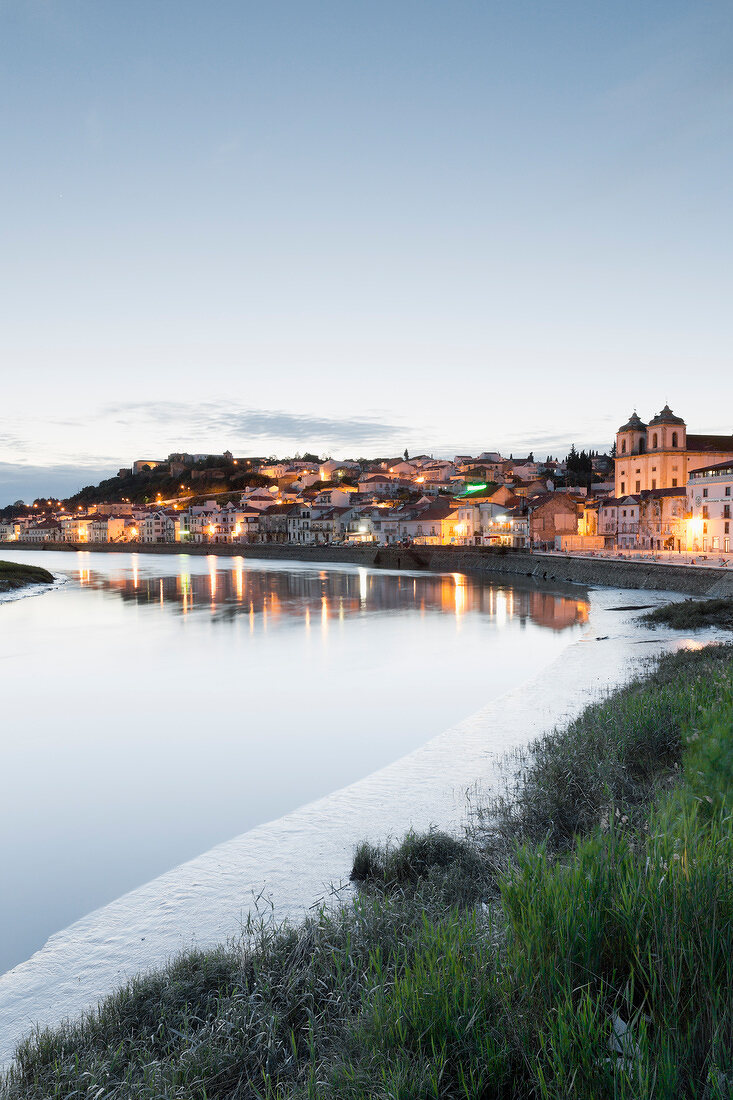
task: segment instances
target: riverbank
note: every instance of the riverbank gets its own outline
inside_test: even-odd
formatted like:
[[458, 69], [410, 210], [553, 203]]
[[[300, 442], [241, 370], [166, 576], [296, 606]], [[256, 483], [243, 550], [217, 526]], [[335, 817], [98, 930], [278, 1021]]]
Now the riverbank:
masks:
[[401, 845], [362, 847], [355, 871], [362, 884], [357, 895], [291, 928], [256, 923], [238, 944], [187, 953], [161, 971], [135, 979], [88, 1018], [26, 1042], [1, 1094], [9, 1100], [28, 1100], [55, 1095], [157, 1097], [162, 1095], [321, 1098], [536, 1096], [589, 1100], [598, 1096], [667, 1100], [685, 1095], [724, 1100], [733, 1083], [733, 911], [731, 799], [733, 772], [733, 646], [718, 646], [670, 654], [636, 681], [593, 703], [555, 733], [549, 732], [525, 756], [522, 772], [471, 818], [463, 836], [411, 835]]
[[41, 567], [0, 560], [0, 594], [11, 592], [38, 585], [53, 584], [55, 579], [52, 573]]
[[364, 546], [301, 546], [282, 544], [231, 545], [227, 544], [166, 544], [52, 543], [26, 544], [14, 542], [13, 550], [83, 551], [121, 553], [211, 555], [273, 561], [300, 561], [312, 563], [338, 563], [408, 571], [422, 569], [439, 572], [459, 572], [476, 575], [503, 574], [530, 578], [537, 582], [560, 581], [575, 584], [655, 591], [673, 591], [699, 597], [733, 597], [733, 569], [703, 565], [676, 564], [650, 560], [613, 560], [558, 553], [549, 554], [473, 547], [423, 546], [409, 548]]
[[[365, 838], [374, 843], [413, 829], [455, 829], [466, 813], [466, 792], [479, 780], [489, 792], [497, 780], [496, 759], [577, 715], [590, 700], [628, 680], [648, 657], [681, 645], [679, 636], [663, 629], [648, 630], [638, 625], [634, 593], [598, 588], [592, 594], [587, 623], [582, 637], [561, 648], [559, 655], [535, 672], [530, 666], [518, 685], [401, 759], [355, 783], [243, 834], [164, 874], [52, 936], [40, 951], [0, 978], [0, 1061], [8, 1059], [19, 1038], [37, 1022], [53, 1027], [67, 1016], [75, 1016], [140, 971], [158, 966], [183, 948], [211, 945], [232, 937], [254, 903], [271, 907], [280, 919], [301, 920], [317, 899], [331, 896], [331, 885], [340, 868], [349, 867], [353, 847]], [[643, 600], [645, 607], [667, 602], [675, 595], [650, 593]]]
[[[159, 964], [188, 942], [209, 943], [236, 933], [242, 915], [265, 886], [280, 913], [298, 916], [312, 904], [365, 831], [377, 836], [461, 818], [464, 788], [487, 767], [488, 756], [522, 739], [529, 726], [520, 712], [453, 725], [543, 671], [585, 633], [589, 609], [586, 592], [576, 586], [482, 583], [453, 575], [169, 555], [18, 554], [13, 557], [68, 574], [68, 583], [42, 600], [24, 600], [6, 618], [0, 664], [14, 691], [3, 712], [9, 764], [1, 816], [15, 842], [4, 858], [5, 905], [0, 908], [0, 1062], [35, 1021], [52, 1022], [85, 1009], [138, 969]], [[302, 684], [328, 684], [328, 705], [280, 688], [291, 667]], [[85, 710], [81, 720], [57, 705], [83, 669]], [[234, 689], [248, 700], [220, 722], [211, 722], [212, 698], [229, 699]], [[136, 722], [126, 707], [107, 709], [119, 689], [120, 668], [134, 689]], [[560, 704], [560, 676], [533, 699], [537, 717]], [[186, 722], [174, 719], [170, 691], [161, 690], [163, 668], [172, 669]], [[427, 751], [414, 761], [404, 759], [450, 729], [454, 752]], [[34, 704], [33, 723], [24, 724], [40, 666], [44, 671], [44, 691]], [[388, 779], [378, 770], [401, 759]], [[97, 714], [106, 713], [104, 732], [97, 732]], [[22, 812], [29, 827], [16, 829]], [[372, 690], [360, 685], [367, 671]]]

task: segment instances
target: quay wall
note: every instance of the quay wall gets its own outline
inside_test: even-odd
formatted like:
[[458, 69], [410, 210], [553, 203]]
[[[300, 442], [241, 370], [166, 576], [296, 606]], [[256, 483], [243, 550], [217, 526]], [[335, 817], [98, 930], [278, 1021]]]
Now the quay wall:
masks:
[[425, 569], [442, 572], [457, 572], [484, 575], [506, 574], [531, 578], [537, 581], [561, 581], [590, 587], [601, 586], [660, 591], [674, 591], [697, 597], [733, 596], [733, 569], [701, 565], [690, 566], [644, 560], [613, 560], [572, 555], [490, 551], [469, 547], [385, 547], [301, 546], [282, 544], [229, 545], [225, 544], [186, 544], [32, 543], [13, 542], [12, 549], [143, 553], [236, 556], [262, 560], [352, 564], [400, 570]]

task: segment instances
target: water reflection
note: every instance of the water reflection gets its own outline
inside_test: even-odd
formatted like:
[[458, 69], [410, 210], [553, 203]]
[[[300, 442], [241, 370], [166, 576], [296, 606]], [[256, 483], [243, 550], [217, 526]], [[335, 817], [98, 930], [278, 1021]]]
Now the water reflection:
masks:
[[160, 606], [175, 614], [205, 613], [215, 620], [230, 620], [247, 615], [251, 631], [266, 630], [286, 620], [301, 620], [309, 631], [314, 614], [319, 618], [324, 632], [330, 620], [380, 612], [413, 610], [422, 613], [448, 613], [459, 620], [465, 615], [478, 614], [490, 617], [501, 628], [514, 619], [559, 631], [586, 622], [589, 607], [584, 600], [532, 587], [496, 585], [458, 573], [409, 576], [360, 570], [352, 572], [322, 571], [272, 571], [245, 567], [243, 559], [233, 559], [231, 566], [222, 568], [221, 559], [208, 558], [208, 573], [190, 573], [185, 563], [176, 576], [141, 577], [135, 561], [128, 572], [101, 574], [82, 566], [76, 573], [81, 586], [115, 591], [124, 600], [141, 605]]

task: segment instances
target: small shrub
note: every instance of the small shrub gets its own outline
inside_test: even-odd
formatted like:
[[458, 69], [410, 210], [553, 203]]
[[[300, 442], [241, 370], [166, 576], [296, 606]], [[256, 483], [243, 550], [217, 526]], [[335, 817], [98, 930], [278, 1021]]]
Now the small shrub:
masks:
[[696, 630], [713, 626], [729, 629], [733, 629], [733, 598], [720, 598], [701, 601], [685, 600], [654, 609], [642, 617], [645, 622], [655, 625], [667, 625], [675, 629], [686, 630]]
[[465, 839], [458, 839], [438, 830], [432, 829], [425, 833], [408, 832], [397, 846], [387, 845], [380, 848], [363, 842], [356, 850], [350, 878], [365, 886], [390, 891], [413, 887], [421, 883], [428, 884], [461, 904], [472, 904], [485, 894], [490, 876], [490, 865], [474, 845]]

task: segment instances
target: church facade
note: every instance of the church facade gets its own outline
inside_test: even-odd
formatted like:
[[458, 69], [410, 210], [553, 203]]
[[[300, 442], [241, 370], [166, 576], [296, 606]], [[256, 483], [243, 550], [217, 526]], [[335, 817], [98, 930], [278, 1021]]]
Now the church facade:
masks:
[[627, 423], [618, 430], [616, 438], [615, 473], [615, 497], [620, 498], [650, 490], [678, 488], [684, 496], [690, 471], [733, 459], [733, 435], [703, 435], [688, 433], [685, 421], [666, 406], [646, 425], [634, 411]]

